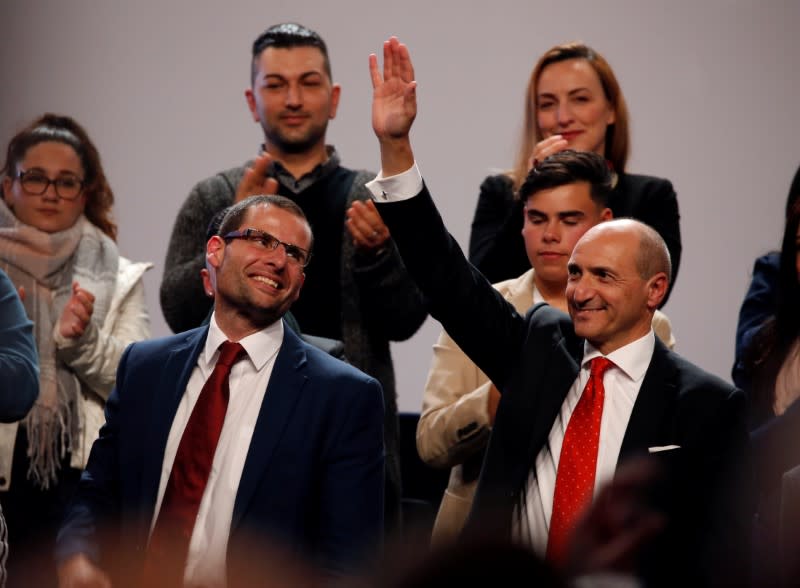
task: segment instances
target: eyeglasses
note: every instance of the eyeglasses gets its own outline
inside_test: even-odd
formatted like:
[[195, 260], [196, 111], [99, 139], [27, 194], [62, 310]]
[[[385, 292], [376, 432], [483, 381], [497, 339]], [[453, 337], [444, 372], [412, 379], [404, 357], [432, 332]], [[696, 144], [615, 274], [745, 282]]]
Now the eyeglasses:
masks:
[[279, 245], [282, 245], [289, 261], [293, 262], [303, 267], [307, 266], [311, 257], [311, 252], [298, 246], [281, 241], [272, 235], [263, 231], [252, 228], [235, 231], [226, 234], [221, 238], [227, 242], [236, 239], [241, 239], [258, 246], [266, 250], [272, 251], [276, 250]]
[[83, 187], [83, 181], [76, 176], [69, 174], [60, 176], [54, 179], [49, 178], [41, 172], [36, 170], [20, 171], [16, 176], [26, 194], [31, 195], [43, 195], [47, 190], [51, 184], [54, 186], [56, 195], [60, 198], [69, 201], [73, 201], [79, 197]]

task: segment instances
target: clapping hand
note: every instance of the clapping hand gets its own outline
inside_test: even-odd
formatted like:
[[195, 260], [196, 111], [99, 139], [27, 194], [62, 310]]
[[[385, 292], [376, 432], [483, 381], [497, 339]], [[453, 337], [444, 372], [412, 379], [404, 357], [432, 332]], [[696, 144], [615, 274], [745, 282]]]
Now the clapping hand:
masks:
[[91, 319], [93, 312], [93, 306], [95, 299], [94, 295], [79, 286], [78, 281], [72, 283], [72, 293], [63, 310], [58, 325], [59, 333], [66, 338], [78, 338], [82, 336]]
[[365, 252], [378, 252], [389, 239], [390, 233], [380, 216], [372, 200], [366, 201], [355, 201], [348, 210], [346, 214], [346, 226], [354, 242], [356, 248]]
[[278, 184], [277, 180], [267, 175], [273, 160], [271, 156], [266, 152], [262, 152], [255, 160], [252, 166], [246, 169], [236, 191], [234, 203], [239, 202], [250, 196], [259, 195], [273, 194], [277, 193], [278, 188]]

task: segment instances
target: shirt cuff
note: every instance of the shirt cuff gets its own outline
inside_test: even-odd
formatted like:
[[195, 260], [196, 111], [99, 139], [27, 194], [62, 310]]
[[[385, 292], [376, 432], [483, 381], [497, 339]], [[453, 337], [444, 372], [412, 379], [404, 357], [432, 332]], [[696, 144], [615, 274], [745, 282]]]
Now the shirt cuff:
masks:
[[423, 185], [422, 177], [416, 162], [413, 166], [406, 171], [396, 175], [387, 177], [383, 176], [382, 169], [375, 179], [367, 183], [366, 186], [372, 194], [375, 200], [386, 202], [400, 201], [412, 198], [421, 192]]

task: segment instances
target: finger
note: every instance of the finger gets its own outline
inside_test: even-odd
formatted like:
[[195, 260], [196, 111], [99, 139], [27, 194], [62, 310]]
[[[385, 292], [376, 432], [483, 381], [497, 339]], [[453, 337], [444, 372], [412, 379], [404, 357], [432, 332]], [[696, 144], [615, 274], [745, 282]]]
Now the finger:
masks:
[[369, 245], [367, 237], [363, 234], [362, 230], [358, 227], [352, 219], [348, 219], [345, 223], [349, 233], [351, 236], [355, 245], [358, 247], [366, 247]]
[[277, 194], [279, 186], [278, 182], [275, 178], [267, 177], [264, 183], [264, 194]]
[[273, 158], [271, 156], [268, 152], [264, 151], [255, 160], [252, 167], [253, 171], [260, 177], [264, 177], [268, 176], [270, 168], [273, 162]]
[[361, 238], [366, 240], [371, 236], [374, 230], [365, 214], [356, 213], [349, 216], [349, 219], [353, 232]]
[[74, 297], [73, 295], [73, 300], [85, 310], [90, 317], [93, 312], [94, 296], [90, 293], [84, 290], [80, 290]]
[[411, 82], [415, 79], [413, 65], [410, 58], [410, 54], [407, 45], [399, 43], [398, 48], [399, 59], [398, 68], [400, 71], [400, 75], [403, 80], [407, 82]]
[[69, 311], [73, 316], [75, 318], [82, 323], [88, 323], [91, 317], [91, 313], [88, 308], [83, 305], [79, 301], [75, 300], [69, 304]]
[[19, 286], [18, 290], [17, 290], [20, 300], [23, 301], [25, 300], [25, 296], [26, 294], [24, 286]]
[[79, 287], [75, 292], [75, 296], [76, 296], [93, 304], [95, 300], [95, 296], [87, 290]]
[[373, 53], [369, 55], [369, 68], [372, 84], [373, 90], [381, 84], [382, 80], [378, 67], [377, 60], [377, 56]]
[[391, 43], [392, 39], [390, 39], [384, 42], [383, 51], [383, 57], [384, 61], [383, 68], [383, 77], [384, 81], [391, 79], [393, 74], [392, 67], [393, 69], [393, 63]]
[[368, 212], [368, 221], [375, 232], [378, 232], [383, 239], [388, 238], [390, 233], [388, 227], [384, 222], [373, 201], [371, 199], [364, 202], [364, 207]]

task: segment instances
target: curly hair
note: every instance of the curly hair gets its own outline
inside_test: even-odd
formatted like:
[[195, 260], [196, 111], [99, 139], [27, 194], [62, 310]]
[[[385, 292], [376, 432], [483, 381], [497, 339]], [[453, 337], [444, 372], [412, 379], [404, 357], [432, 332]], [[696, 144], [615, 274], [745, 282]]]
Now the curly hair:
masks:
[[112, 211], [114, 196], [103, 170], [99, 153], [84, 128], [69, 116], [45, 113], [17, 133], [8, 144], [6, 158], [0, 174], [10, 177], [16, 173], [18, 166], [30, 148], [40, 143], [54, 141], [68, 145], [75, 151], [81, 161], [84, 173], [83, 192], [86, 198], [84, 213], [87, 219], [112, 239], [116, 240], [117, 226], [112, 217]]

